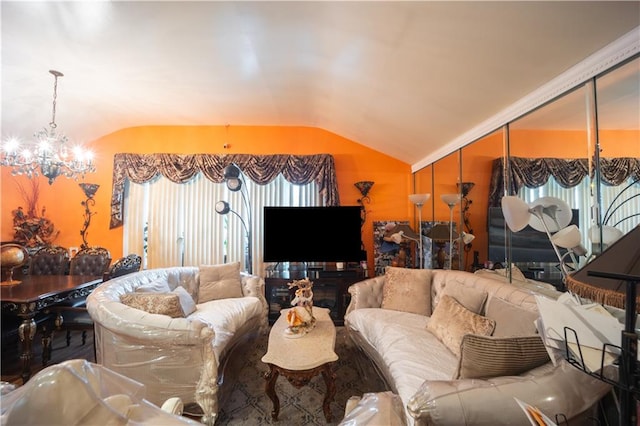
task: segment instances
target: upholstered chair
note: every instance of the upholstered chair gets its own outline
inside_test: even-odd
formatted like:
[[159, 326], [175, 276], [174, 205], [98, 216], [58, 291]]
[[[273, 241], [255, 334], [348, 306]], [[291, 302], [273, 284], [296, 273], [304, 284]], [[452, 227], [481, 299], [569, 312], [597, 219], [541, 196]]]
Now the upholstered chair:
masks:
[[141, 256], [134, 254], [130, 254], [126, 256], [121, 258], [114, 262], [108, 270], [104, 275], [104, 281], [117, 277], [131, 273], [140, 271], [142, 260]]
[[71, 259], [70, 266], [70, 275], [97, 275], [102, 276], [107, 269], [108, 269], [111, 262], [111, 256], [108, 249], [100, 247], [91, 247], [82, 249]]
[[40, 249], [31, 256], [29, 266], [29, 275], [66, 275], [69, 264], [69, 254], [67, 249], [59, 246], [51, 245]]

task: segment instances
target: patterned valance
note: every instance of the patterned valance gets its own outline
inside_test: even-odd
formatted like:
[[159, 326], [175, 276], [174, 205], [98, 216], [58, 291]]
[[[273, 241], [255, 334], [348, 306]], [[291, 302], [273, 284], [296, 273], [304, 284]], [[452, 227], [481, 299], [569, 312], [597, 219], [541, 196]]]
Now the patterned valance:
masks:
[[147, 182], [160, 175], [176, 183], [186, 183], [200, 172], [214, 183], [224, 183], [223, 171], [229, 164], [236, 164], [248, 178], [259, 184], [267, 184], [272, 181], [281, 173], [287, 181], [296, 184], [308, 184], [315, 180], [327, 206], [339, 206], [339, 199], [334, 159], [330, 154], [302, 155], [259, 155], [237, 154], [230, 155], [198, 154], [181, 155], [175, 154], [137, 154], [117, 153], [114, 158], [110, 229], [123, 225], [124, 190], [126, 179], [139, 184]]
[[[578, 185], [585, 176], [589, 175], [589, 166], [587, 158], [571, 159], [545, 158], [531, 158], [511, 157], [509, 163], [510, 173], [508, 181], [510, 185], [507, 189], [507, 193], [516, 195], [522, 187], [534, 188], [544, 185], [552, 175], [561, 187], [568, 188]], [[621, 158], [600, 158], [600, 164], [601, 180], [603, 184], [614, 186], [620, 185], [630, 177], [635, 180], [640, 179], [640, 158], [619, 157]], [[495, 207], [499, 206], [506, 187], [504, 157], [494, 159], [489, 196], [489, 205]]]

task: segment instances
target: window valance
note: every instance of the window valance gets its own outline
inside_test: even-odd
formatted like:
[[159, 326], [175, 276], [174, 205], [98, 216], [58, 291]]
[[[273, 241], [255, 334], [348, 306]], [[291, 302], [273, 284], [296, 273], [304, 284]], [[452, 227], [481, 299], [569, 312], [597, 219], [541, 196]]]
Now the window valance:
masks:
[[[547, 158], [533, 158], [511, 157], [509, 165], [510, 172], [508, 194], [517, 194], [522, 187], [534, 188], [544, 185], [548, 180], [552, 175], [561, 187], [568, 188], [578, 185], [585, 176], [589, 175], [589, 166], [587, 158], [569, 159]], [[620, 185], [630, 177], [635, 180], [640, 179], [640, 158], [619, 157], [621, 158], [600, 158], [600, 165], [601, 179], [604, 184], [612, 186]], [[505, 173], [505, 159], [501, 157], [494, 160], [491, 179], [489, 197], [489, 206], [498, 207], [506, 186]]]
[[147, 182], [160, 175], [176, 183], [185, 183], [200, 173], [213, 182], [220, 183], [224, 182], [223, 169], [231, 164], [236, 164], [248, 178], [259, 184], [268, 184], [281, 173], [287, 181], [296, 184], [306, 184], [315, 181], [328, 206], [339, 205], [339, 198], [334, 160], [333, 156], [327, 154], [305, 155], [259, 155], [239, 154], [227, 155], [205, 154], [139, 154], [117, 153], [114, 157], [110, 229], [123, 225], [123, 216], [124, 190], [126, 179], [139, 184]]

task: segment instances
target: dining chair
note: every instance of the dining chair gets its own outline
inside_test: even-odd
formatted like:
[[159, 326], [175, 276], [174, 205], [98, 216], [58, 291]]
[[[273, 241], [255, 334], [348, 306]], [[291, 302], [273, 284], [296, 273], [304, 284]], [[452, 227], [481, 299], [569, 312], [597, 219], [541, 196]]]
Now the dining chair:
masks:
[[114, 262], [105, 274], [104, 281], [124, 275], [135, 272], [139, 271], [141, 267], [142, 259], [140, 255], [134, 254], [130, 254], [126, 256], [121, 258]]
[[67, 249], [63, 247], [54, 245], [51, 245], [41, 248], [32, 255], [30, 259], [28, 273], [31, 275], [62, 275], [66, 274], [69, 266], [69, 254]]
[[70, 275], [98, 275], [102, 276], [108, 269], [111, 262], [111, 255], [108, 249], [101, 247], [87, 247], [89, 248], [84, 248], [77, 252], [70, 262]]

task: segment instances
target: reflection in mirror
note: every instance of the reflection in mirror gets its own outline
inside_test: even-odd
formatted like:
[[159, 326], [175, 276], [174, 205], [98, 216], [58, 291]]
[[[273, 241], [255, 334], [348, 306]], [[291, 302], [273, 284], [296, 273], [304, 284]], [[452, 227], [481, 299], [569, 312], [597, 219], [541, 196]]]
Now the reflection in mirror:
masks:
[[[489, 267], [488, 249], [489, 245], [488, 221], [489, 205], [489, 193], [491, 181], [493, 164], [496, 159], [504, 158], [505, 149], [504, 144], [504, 131], [500, 129], [462, 148], [461, 152], [462, 180], [460, 187], [462, 198], [461, 202], [463, 231], [474, 236], [473, 240], [466, 244], [462, 244], [463, 265], [460, 269], [472, 272], [483, 267], [485, 263]], [[502, 255], [495, 258], [496, 262], [504, 263], [506, 256], [506, 245], [504, 245], [504, 223], [501, 230], [503, 246]]]
[[433, 207], [434, 213], [432, 222], [423, 223], [423, 229], [432, 249], [432, 255], [425, 265], [434, 269], [463, 269], [463, 262], [457, 242], [462, 229], [461, 202], [459, 187], [460, 177], [460, 151], [456, 151], [436, 161], [433, 165], [435, 179], [433, 183]]
[[616, 240], [640, 224], [640, 58], [637, 58], [595, 79], [598, 125], [598, 135], [600, 170], [598, 191], [595, 196], [600, 200], [599, 221], [594, 221], [590, 234], [592, 254], [598, 254]]
[[[592, 200], [589, 172], [589, 160], [590, 154], [587, 127], [587, 117], [585, 105], [586, 88], [582, 86], [516, 120], [509, 125], [509, 175], [507, 181], [508, 193], [519, 197], [532, 206], [541, 204], [545, 206], [559, 204], [558, 214], [567, 215], [571, 224], [576, 225], [581, 231], [581, 244], [586, 245]], [[520, 232], [512, 233], [508, 261], [514, 264], [529, 278], [554, 284], [558, 288], [564, 288], [560, 260], [567, 249], [555, 250], [545, 229], [535, 224], [536, 219], [533, 215], [528, 226]], [[570, 270], [576, 270], [587, 258], [574, 256], [566, 259], [565, 263]], [[558, 217], [553, 213], [552, 222]], [[558, 231], [556, 226], [551, 233]]]
[[[421, 214], [422, 224], [433, 222], [433, 205], [434, 201], [433, 194], [433, 166], [429, 165], [414, 173], [414, 194], [429, 194], [431, 195], [422, 207]], [[423, 268], [431, 268], [431, 263], [432, 253], [430, 241], [426, 239], [425, 232], [420, 232], [420, 237], [422, 240], [422, 263]], [[417, 232], [421, 227], [418, 218], [418, 213], [416, 208], [414, 224], [414, 228]]]

